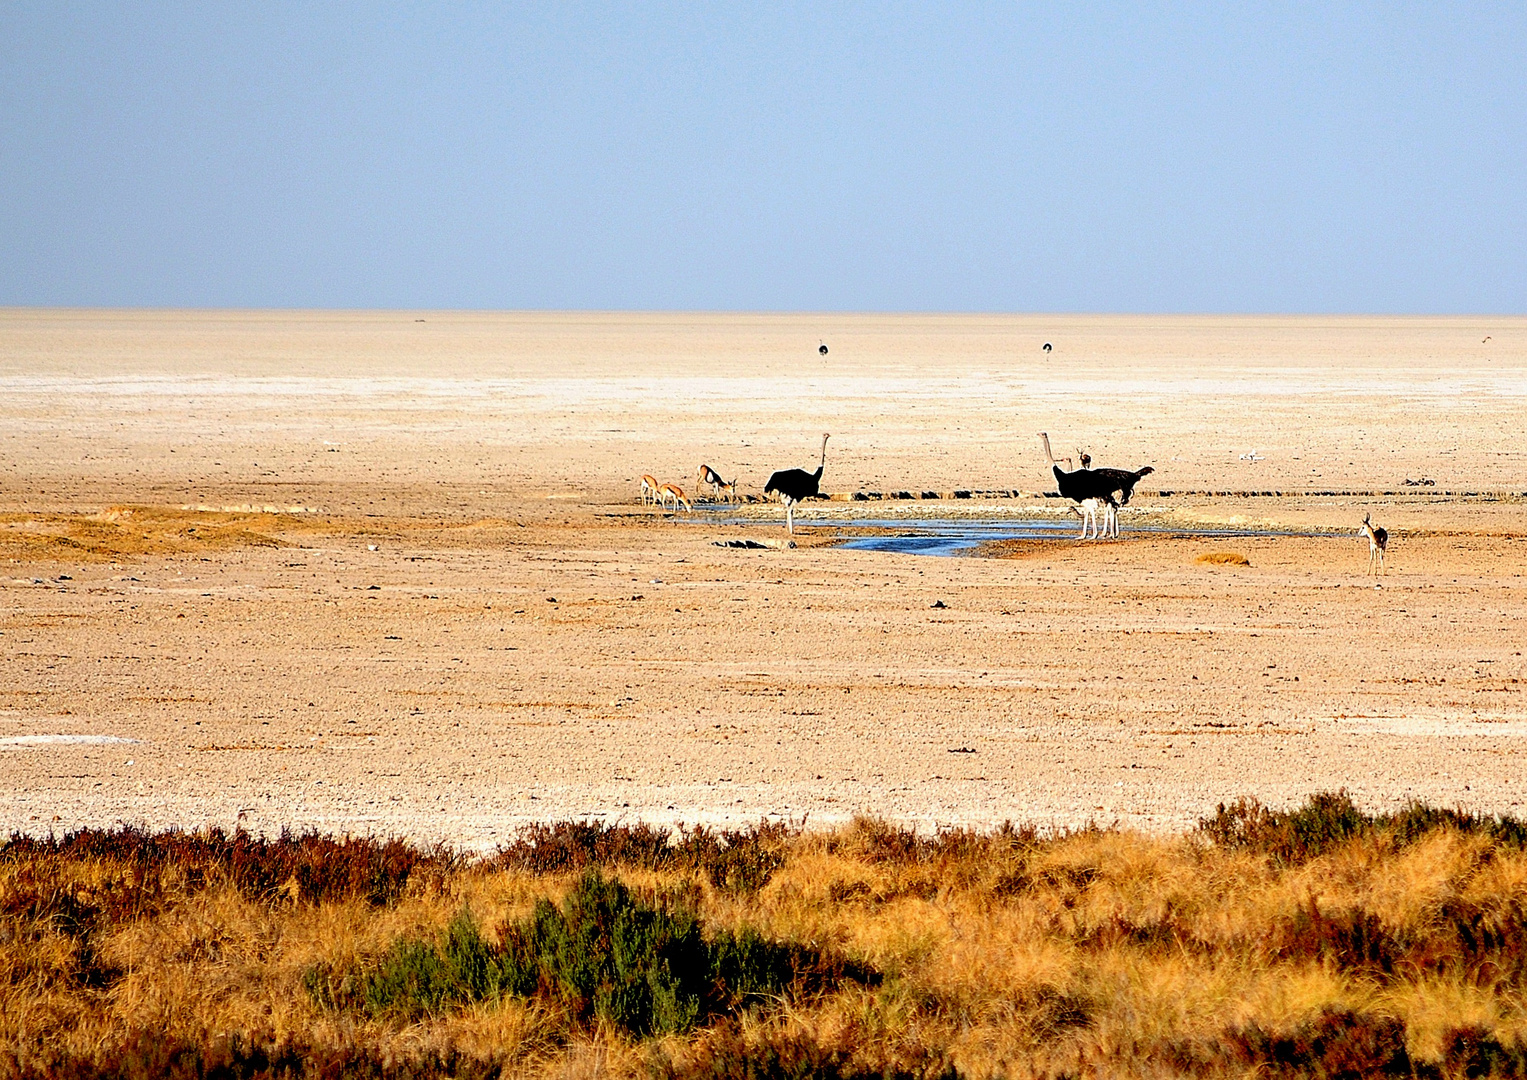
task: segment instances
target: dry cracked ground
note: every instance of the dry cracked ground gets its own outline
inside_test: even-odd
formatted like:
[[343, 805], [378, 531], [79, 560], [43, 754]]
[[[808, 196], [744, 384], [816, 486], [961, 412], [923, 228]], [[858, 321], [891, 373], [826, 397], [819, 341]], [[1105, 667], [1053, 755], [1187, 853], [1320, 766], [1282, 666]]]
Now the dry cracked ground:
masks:
[[[126, 822], [380, 832], [488, 849], [526, 822], [578, 818], [741, 824], [772, 816], [827, 825], [862, 812], [913, 825], [1110, 822], [1175, 830], [1241, 794], [1280, 804], [1341, 787], [1373, 809], [1412, 800], [1521, 814], [1527, 643], [1527, 471], [1515, 432], [1527, 404], [1527, 322], [1450, 320], [1165, 320], [913, 317], [534, 316], [63, 312], [0, 312], [0, 668], [0, 828], [36, 832]], [[898, 532], [910, 518], [1070, 520], [1052, 498], [1037, 431], [1113, 465], [1151, 464], [1116, 542], [1026, 541], [955, 557], [847, 550], [835, 544], [866, 519]], [[828, 429], [827, 491], [1018, 490], [1017, 498], [811, 503], [791, 550], [777, 505], [676, 514], [639, 506], [635, 481], [646, 471], [689, 487], [701, 459], [758, 495], [770, 468], [805, 465]], [[1356, 526], [1366, 512], [1392, 530], [1387, 573], [1376, 588]], [[830, 366], [813, 351], [820, 337], [834, 341]], [[1038, 359], [1038, 340], [1057, 341], [1057, 359]]]

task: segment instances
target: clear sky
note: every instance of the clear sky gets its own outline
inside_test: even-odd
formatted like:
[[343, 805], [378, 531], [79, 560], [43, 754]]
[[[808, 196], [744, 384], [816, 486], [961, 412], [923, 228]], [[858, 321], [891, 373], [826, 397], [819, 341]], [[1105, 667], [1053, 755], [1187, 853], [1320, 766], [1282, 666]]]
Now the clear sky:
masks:
[[486, 5], [6, 3], [0, 4], [0, 304], [204, 306], [940, 311], [1527, 313], [1527, 4], [1371, 4]]

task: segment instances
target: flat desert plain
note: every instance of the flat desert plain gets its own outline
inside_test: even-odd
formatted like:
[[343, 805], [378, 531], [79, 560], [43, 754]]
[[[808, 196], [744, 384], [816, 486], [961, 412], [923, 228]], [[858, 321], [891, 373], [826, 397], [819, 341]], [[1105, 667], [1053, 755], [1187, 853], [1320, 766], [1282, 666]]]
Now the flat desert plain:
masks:
[[[42, 832], [120, 823], [388, 833], [488, 850], [528, 822], [578, 818], [735, 826], [775, 817], [824, 826], [864, 813], [915, 826], [1117, 823], [1146, 830], [1176, 830], [1240, 795], [1282, 806], [1339, 787], [1373, 810], [1410, 801], [1527, 814], [1527, 443], [1527, 320], [1496, 318], [1294, 318], [58, 311], [0, 310], [0, 829]], [[1153, 467], [1124, 511], [1119, 540], [1022, 539], [953, 557], [842, 548], [843, 538], [961, 522], [1047, 522], [1075, 529], [1038, 444], [1043, 429], [1063, 456], [1089, 450], [1096, 466]], [[822, 489], [841, 498], [801, 506], [796, 548], [786, 548], [782, 507], [758, 502], [678, 513], [640, 505], [641, 474], [693, 488], [702, 461], [757, 497], [772, 469], [815, 466], [822, 433], [831, 431]], [[1366, 513], [1390, 532], [1386, 574], [1375, 584], [1357, 525]]]

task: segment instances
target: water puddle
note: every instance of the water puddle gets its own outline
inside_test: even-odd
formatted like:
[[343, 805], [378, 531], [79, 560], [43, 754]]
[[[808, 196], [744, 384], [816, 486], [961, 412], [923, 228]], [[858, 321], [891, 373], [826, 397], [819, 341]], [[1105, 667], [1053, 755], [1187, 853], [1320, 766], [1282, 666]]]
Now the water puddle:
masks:
[[[968, 554], [985, 543], [1003, 541], [1079, 541], [1077, 526], [1074, 521], [1037, 519], [1025, 521], [939, 521], [919, 522], [914, 528], [903, 522], [895, 523], [896, 533], [851, 538], [836, 546], [854, 550], [950, 556]], [[1120, 539], [1151, 534], [1213, 539], [1230, 539], [1327, 535], [1316, 531], [1219, 528], [1178, 528], [1150, 526], [1127, 528], [1121, 526]]]
[[963, 554], [987, 542], [1009, 540], [1046, 540], [1057, 541], [1077, 538], [1077, 524], [1063, 519], [985, 520], [930, 519], [915, 522], [863, 520], [839, 527], [847, 534], [856, 529], [875, 530], [875, 534], [853, 537], [836, 546], [851, 550], [949, 556]]
[[[970, 555], [983, 544], [1007, 541], [1078, 542], [1079, 520], [1070, 514], [1051, 515], [862, 517], [833, 515], [802, 520], [799, 516], [796, 525], [813, 533], [828, 526], [840, 537], [834, 546], [848, 550], [943, 556]], [[1280, 529], [1223, 526], [1211, 527], [1154, 523], [1120, 527], [1120, 539], [1151, 535], [1233, 540], [1251, 538], [1334, 535], [1320, 530]], [[715, 514], [710, 522], [732, 525], [762, 525], [760, 518]], [[751, 546], [773, 546], [781, 541], [737, 542]]]

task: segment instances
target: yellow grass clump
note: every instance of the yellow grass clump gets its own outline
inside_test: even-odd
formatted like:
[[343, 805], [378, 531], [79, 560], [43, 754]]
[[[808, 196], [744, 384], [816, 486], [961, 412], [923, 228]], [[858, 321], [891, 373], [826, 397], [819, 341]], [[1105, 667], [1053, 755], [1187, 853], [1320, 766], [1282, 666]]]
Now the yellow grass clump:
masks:
[[1235, 552], [1207, 552], [1197, 556], [1194, 562], [1204, 565], [1244, 566], [1251, 566], [1249, 559], [1243, 554]]

